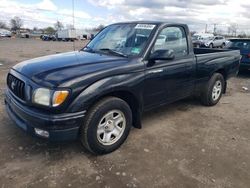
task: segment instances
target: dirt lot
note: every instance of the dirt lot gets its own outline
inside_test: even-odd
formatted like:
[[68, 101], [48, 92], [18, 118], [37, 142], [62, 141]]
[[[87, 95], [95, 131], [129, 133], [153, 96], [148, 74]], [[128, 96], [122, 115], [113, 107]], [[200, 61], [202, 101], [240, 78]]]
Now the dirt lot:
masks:
[[[143, 118], [143, 130], [133, 129], [126, 143], [117, 151], [111, 154], [103, 156], [93, 156], [83, 150], [79, 142], [53, 144], [30, 137], [16, 127], [7, 116], [4, 109], [3, 94], [5, 86], [6, 73], [11, 66], [23, 60], [39, 56], [72, 50], [72, 42], [44, 42], [39, 40], [25, 39], [0, 39], [0, 95], [0, 144], [0, 188], [25, 187], [103, 187], [150, 187], [188, 187], [192, 188], [201, 187], [229, 188], [250, 187], [250, 92], [242, 90], [243, 85], [250, 89], [250, 73], [240, 74], [238, 78], [231, 79], [228, 84], [229, 88], [227, 93], [216, 107], [203, 107], [196, 99], [187, 99], [145, 114]], [[77, 49], [84, 45], [84, 41], [76, 44]]]

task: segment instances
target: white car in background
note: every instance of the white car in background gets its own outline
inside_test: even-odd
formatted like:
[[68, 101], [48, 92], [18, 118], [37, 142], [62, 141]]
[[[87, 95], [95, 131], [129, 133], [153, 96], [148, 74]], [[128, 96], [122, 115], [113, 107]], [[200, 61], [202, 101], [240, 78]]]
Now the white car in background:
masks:
[[11, 32], [5, 29], [0, 29], [0, 37], [11, 37]]
[[164, 35], [159, 35], [156, 41], [156, 45], [161, 45], [165, 43], [166, 42], [166, 38], [168, 38]]
[[204, 40], [204, 44], [206, 47], [213, 48], [219, 47], [224, 48], [226, 45], [226, 39], [222, 36], [216, 36], [212, 37], [209, 37], [205, 42]]

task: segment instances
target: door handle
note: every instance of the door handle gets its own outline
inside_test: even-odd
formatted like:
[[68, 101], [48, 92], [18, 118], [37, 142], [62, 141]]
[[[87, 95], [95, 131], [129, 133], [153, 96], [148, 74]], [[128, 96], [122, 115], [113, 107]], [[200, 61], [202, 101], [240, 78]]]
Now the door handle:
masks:
[[147, 73], [149, 73], [153, 74], [163, 72], [163, 69], [158, 69], [156, 70], [152, 70]]

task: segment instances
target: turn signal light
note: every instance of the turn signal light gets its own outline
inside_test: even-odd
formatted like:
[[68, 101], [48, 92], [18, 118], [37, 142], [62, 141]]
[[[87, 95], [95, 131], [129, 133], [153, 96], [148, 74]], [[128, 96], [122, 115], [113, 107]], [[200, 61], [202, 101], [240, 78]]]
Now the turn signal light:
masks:
[[65, 101], [69, 94], [69, 92], [67, 91], [55, 91], [53, 97], [53, 104], [52, 102], [53, 107], [55, 107], [60, 105]]

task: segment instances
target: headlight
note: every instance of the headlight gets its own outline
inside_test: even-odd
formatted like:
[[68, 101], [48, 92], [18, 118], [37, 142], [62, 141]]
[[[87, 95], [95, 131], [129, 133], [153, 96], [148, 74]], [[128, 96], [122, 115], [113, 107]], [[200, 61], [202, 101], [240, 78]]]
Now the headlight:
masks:
[[43, 88], [38, 88], [40, 89], [36, 89], [33, 95], [33, 101], [34, 103], [46, 106], [50, 106], [51, 92], [49, 89]]
[[51, 106], [55, 107], [60, 105], [65, 101], [69, 94], [69, 91], [65, 90], [55, 91], [50, 90], [50, 89], [43, 88], [39, 88], [35, 90], [33, 96], [33, 103], [34, 103], [45, 106]]

